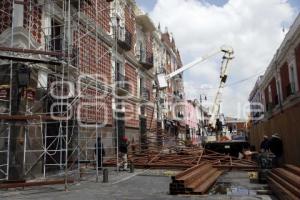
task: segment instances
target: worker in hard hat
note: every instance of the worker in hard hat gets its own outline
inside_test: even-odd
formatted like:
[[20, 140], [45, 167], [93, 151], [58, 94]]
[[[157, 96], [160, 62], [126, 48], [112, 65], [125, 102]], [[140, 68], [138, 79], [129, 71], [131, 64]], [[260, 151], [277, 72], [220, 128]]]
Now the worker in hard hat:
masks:
[[126, 170], [127, 170], [128, 166], [128, 150], [129, 142], [127, 137], [125, 136], [123, 136], [120, 144], [120, 151], [123, 161], [123, 169]]

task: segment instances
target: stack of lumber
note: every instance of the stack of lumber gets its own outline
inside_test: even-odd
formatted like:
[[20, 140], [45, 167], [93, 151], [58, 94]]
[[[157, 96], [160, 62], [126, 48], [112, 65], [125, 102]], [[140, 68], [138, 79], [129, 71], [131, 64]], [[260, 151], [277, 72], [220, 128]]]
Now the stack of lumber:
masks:
[[300, 167], [299, 167], [292, 165], [286, 165], [282, 168], [280, 168], [272, 169], [268, 176], [268, 182], [272, 190], [280, 200], [293, 200], [300, 199]]
[[185, 194], [205, 194], [209, 189], [216, 181], [218, 178], [222, 173], [223, 172], [215, 168], [213, 168], [211, 164], [201, 163], [203, 164], [196, 165], [178, 174], [174, 177], [172, 177], [172, 183], [170, 183], [170, 195]]

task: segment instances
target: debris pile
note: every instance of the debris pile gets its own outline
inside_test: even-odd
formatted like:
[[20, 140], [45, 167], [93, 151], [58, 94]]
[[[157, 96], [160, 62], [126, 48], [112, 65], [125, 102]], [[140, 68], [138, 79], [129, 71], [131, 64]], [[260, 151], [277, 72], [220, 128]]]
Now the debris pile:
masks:
[[[129, 159], [132, 164], [133, 163], [136, 168], [142, 168], [175, 169], [187, 169], [194, 166], [199, 164], [206, 163], [210, 164], [214, 167], [221, 169], [228, 170], [235, 169], [249, 171], [257, 169], [257, 164], [252, 161], [240, 159], [234, 157], [198, 147], [180, 147], [182, 148], [175, 147], [171, 147], [161, 151], [142, 151], [139, 153], [130, 154]], [[108, 166], [116, 164], [116, 160], [111, 159], [106, 161], [104, 165]]]

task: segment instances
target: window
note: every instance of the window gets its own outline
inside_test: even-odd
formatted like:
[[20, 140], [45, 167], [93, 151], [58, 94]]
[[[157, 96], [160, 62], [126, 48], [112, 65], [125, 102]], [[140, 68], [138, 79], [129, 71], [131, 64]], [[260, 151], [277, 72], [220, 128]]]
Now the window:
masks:
[[291, 87], [291, 93], [294, 94], [296, 89], [295, 87], [296, 81], [295, 75], [296, 76], [294, 65], [291, 65], [290, 68], [290, 79], [291, 83], [290, 81]]
[[120, 61], [116, 61], [115, 66], [115, 80], [117, 81], [124, 82], [125, 80], [125, 73], [123, 65]]
[[272, 103], [272, 92], [270, 84], [268, 87], [268, 95], [269, 103]]
[[117, 108], [118, 112], [122, 112], [123, 108], [126, 108], [123, 106], [123, 102], [121, 100], [117, 99], [116, 102], [116, 110]]
[[280, 93], [280, 81], [278, 80], [276, 80], [276, 94], [278, 95], [276, 95], [274, 100], [276, 101], [274, 103], [277, 105], [279, 103], [280, 99], [279, 95]]
[[145, 88], [145, 83], [143, 82], [145, 82], [143, 77], [140, 77], [140, 97], [143, 97], [143, 93]]
[[58, 21], [54, 19], [51, 19], [51, 31], [50, 44], [50, 50], [55, 51], [62, 51], [63, 31], [63, 25]]

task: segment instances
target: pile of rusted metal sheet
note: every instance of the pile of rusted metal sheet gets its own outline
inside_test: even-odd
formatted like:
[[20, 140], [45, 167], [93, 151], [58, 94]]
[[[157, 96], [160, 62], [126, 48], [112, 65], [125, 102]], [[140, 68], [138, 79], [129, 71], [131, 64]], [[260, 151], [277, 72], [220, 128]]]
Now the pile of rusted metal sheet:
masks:
[[205, 194], [209, 189], [216, 181], [218, 178], [222, 173], [222, 171], [217, 169], [218, 168], [213, 168], [211, 164], [203, 163], [202, 164], [196, 165], [180, 173], [173, 177], [172, 178], [172, 183], [170, 183], [170, 194], [172, 195], [183, 194]]
[[[257, 165], [255, 162], [247, 160], [235, 158], [228, 155], [222, 154], [198, 147], [172, 147], [159, 151], [155, 151], [151, 150], [143, 151], [129, 155], [129, 159], [131, 163], [133, 163], [136, 168], [148, 168], [171, 169], [186, 169], [202, 163], [208, 163], [217, 168], [226, 170], [237, 169], [241, 170], [252, 171], [257, 169]], [[108, 160], [104, 163], [107, 166], [116, 164], [116, 160]]]
[[[130, 149], [133, 144], [129, 147], [129, 161], [137, 168], [147, 168], [170, 169], [182, 169], [184, 170], [199, 164], [204, 163], [208, 163], [217, 168], [227, 170], [236, 169], [241, 170], [252, 171], [257, 169], [257, 165], [255, 162], [244, 159], [240, 159], [227, 155], [219, 153], [197, 146], [187, 146], [184, 140], [176, 139], [172, 137], [165, 134], [158, 137], [155, 133], [150, 133], [143, 141], [140, 145], [134, 145], [134, 151]], [[116, 166], [118, 160], [114, 159], [105, 160], [104, 165], [107, 166]], [[119, 165], [122, 159], [119, 159]]]
[[286, 165], [282, 168], [278, 168], [272, 169], [268, 176], [268, 182], [272, 190], [280, 200], [293, 200], [300, 199], [300, 167], [299, 167], [292, 165]]

